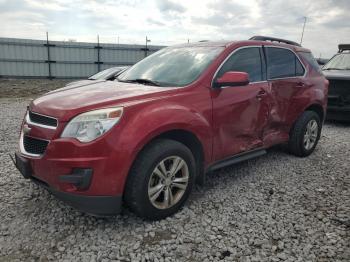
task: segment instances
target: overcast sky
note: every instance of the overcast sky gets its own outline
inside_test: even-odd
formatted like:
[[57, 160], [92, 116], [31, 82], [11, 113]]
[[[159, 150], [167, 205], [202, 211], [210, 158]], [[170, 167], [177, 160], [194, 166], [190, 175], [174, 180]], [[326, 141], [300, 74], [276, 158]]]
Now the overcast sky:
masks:
[[151, 44], [160, 45], [170, 45], [189, 41], [210, 40], [232, 40], [247, 39], [254, 35], [266, 35], [290, 39], [299, 42], [301, 35], [304, 16], [308, 17], [304, 38], [303, 46], [310, 48], [316, 56], [329, 57], [336, 52], [338, 43], [350, 43], [350, 0], [196, 0], [52, 0], [0, 0], [0, 37], [6, 37], [44, 39], [47, 30], [51, 40], [57, 40], [96, 41], [96, 35], [100, 34], [100, 42], [116, 43], [118, 38], [120, 43], [132, 44], [136, 43], [144, 44], [146, 34], [151, 40]]

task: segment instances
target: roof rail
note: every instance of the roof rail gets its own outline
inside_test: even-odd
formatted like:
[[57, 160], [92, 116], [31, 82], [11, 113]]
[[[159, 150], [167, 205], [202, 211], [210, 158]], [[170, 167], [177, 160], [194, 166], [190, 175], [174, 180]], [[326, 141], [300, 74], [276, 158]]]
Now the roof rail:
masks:
[[274, 42], [283, 43], [287, 44], [301, 47], [301, 45], [293, 41], [277, 38], [264, 36], [254, 36], [249, 39], [249, 40], [266, 41]]
[[338, 45], [339, 51], [338, 52], [340, 53], [346, 50], [350, 50], [350, 44], [340, 44]]

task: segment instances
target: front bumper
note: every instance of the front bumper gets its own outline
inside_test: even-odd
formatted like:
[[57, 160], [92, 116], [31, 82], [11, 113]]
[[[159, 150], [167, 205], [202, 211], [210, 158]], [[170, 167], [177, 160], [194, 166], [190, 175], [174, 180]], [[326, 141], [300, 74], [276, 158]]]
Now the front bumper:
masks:
[[350, 106], [342, 107], [332, 106], [328, 106], [327, 111], [327, 120], [346, 121], [350, 121]]
[[[25, 179], [31, 179], [35, 183], [44, 188], [54, 195], [59, 199], [80, 211], [97, 216], [108, 216], [120, 213], [122, 204], [122, 195], [111, 196], [91, 195], [85, 195], [61, 191], [54, 188], [44, 181], [37, 177], [33, 173], [30, 160], [21, 156], [21, 154], [16, 152], [15, 155], [15, 165]], [[63, 183], [67, 182], [73, 185], [77, 188], [84, 189], [90, 185], [92, 176], [92, 170], [84, 168], [74, 169], [71, 174], [59, 176]]]
[[[43, 181], [56, 190], [71, 193], [84, 195], [97, 196], [106, 195], [111, 196], [122, 195], [124, 190], [124, 185], [132, 162], [132, 158], [128, 149], [120, 145], [117, 140], [118, 136], [111, 132], [93, 142], [87, 143], [80, 143], [78, 140], [69, 138], [59, 138], [60, 131], [57, 131], [58, 134], [50, 134], [50, 130], [39, 129], [37, 126], [30, 126], [31, 132], [25, 136], [37, 139], [47, 140], [48, 142], [44, 152], [39, 155], [30, 154], [34, 151], [28, 152], [22, 149], [23, 145], [23, 133], [22, 131], [20, 142], [20, 153], [18, 153], [22, 158], [27, 160], [32, 171], [32, 175]], [[83, 185], [76, 184], [75, 177], [61, 177], [74, 173], [76, 169], [91, 169], [93, 173], [89, 182]], [[36, 149], [35, 142], [32, 147]]]
[[88, 196], [78, 195], [57, 191], [53, 189], [48, 188], [49, 192], [50, 192], [59, 199], [78, 210], [91, 215], [96, 216], [110, 216], [115, 215], [120, 213], [122, 205], [122, 196]]

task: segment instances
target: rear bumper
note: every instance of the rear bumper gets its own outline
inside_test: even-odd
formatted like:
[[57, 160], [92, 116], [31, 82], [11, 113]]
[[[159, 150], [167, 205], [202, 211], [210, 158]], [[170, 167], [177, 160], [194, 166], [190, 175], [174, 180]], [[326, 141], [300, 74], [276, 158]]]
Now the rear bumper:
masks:
[[350, 121], [350, 106], [344, 107], [328, 106], [327, 111], [327, 120], [348, 121]]
[[[60, 200], [75, 208], [80, 211], [96, 216], [109, 216], [118, 214], [121, 210], [122, 204], [122, 195], [110, 196], [93, 195], [89, 195], [67, 192], [61, 191], [51, 186], [47, 183], [34, 175], [31, 168], [30, 162], [28, 159], [24, 158], [17, 152], [15, 155], [15, 165], [20, 172], [24, 178], [33, 180], [32, 181], [36, 184], [46, 189], [47, 190]], [[76, 182], [80, 185], [84, 186], [90, 183], [91, 175], [90, 169], [79, 169], [81, 170], [74, 170], [71, 174], [62, 176], [61, 177], [66, 180], [71, 180], [75, 177], [75, 181], [70, 182]]]

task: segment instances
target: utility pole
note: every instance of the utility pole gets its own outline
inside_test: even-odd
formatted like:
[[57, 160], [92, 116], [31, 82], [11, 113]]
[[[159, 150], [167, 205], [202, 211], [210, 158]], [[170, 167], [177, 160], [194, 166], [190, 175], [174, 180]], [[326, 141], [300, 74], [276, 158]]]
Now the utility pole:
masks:
[[307, 20], [307, 18], [305, 15], [304, 20], [304, 21], [302, 33], [300, 43], [300, 45], [302, 45], [304, 34], [306, 24]]

